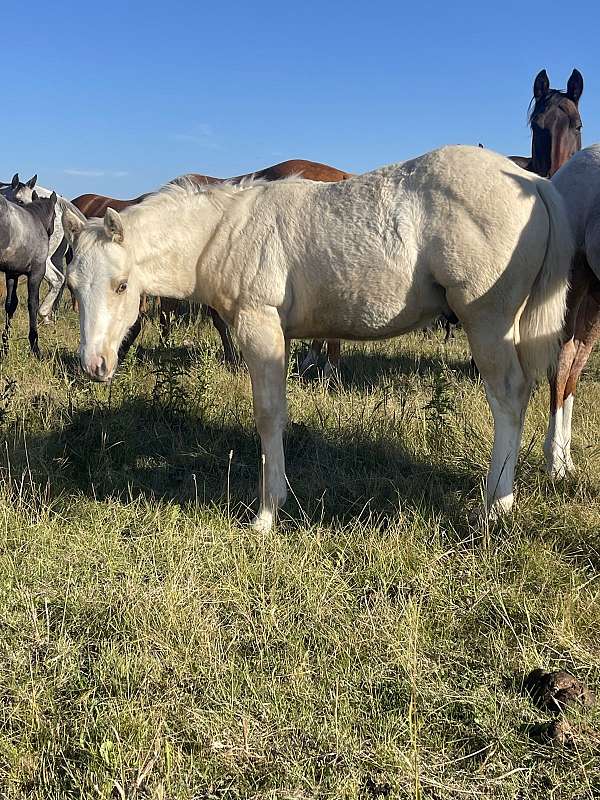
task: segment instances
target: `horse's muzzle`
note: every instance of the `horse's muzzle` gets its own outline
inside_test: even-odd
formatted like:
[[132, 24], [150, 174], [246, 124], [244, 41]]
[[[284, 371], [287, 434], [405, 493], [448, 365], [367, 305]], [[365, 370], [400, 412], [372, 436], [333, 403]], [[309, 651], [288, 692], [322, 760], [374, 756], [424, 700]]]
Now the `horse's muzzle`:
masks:
[[103, 382], [109, 380], [112, 375], [112, 370], [109, 370], [105, 356], [93, 355], [87, 362], [82, 358], [80, 359], [83, 370], [87, 373], [89, 377], [96, 381]]

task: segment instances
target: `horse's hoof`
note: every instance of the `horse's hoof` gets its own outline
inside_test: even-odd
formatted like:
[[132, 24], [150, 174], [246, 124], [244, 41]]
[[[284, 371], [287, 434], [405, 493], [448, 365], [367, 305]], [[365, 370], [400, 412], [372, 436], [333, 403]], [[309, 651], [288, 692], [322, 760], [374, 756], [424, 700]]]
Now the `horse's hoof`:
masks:
[[54, 324], [54, 320], [51, 315], [46, 315], [48, 316], [40, 316], [40, 323], [43, 325], [50, 325]]
[[546, 464], [546, 471], [551, 480], [556, 481], [562, 481], [570, 474], [574, 473], [576, 469], [574, 463], [570, 457], [566, 458], [561, 457], [554, 459], [549, 459]]
[[270, 510], [262, 509], [255, 517], [250, 526], [256, 531], [262, 533], [268, 533], [272, 529], [273, 523], [273, 514]]

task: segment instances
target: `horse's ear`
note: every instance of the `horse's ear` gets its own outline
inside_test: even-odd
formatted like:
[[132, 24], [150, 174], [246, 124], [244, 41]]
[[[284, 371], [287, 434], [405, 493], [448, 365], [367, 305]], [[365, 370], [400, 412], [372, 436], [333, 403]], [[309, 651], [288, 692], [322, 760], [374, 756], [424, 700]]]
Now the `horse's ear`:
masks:
[[62, 216], [62, 225], [65, 236], [70, 245], [73, 245], [76, 238], [85, 224], [83, 220], [67, 207], [65, 207]]
[[39, 198], [39, 197], [36, 191], [34, 189], [32, 192], [32, 201], [34, 202], [38, 200]]
[[26, 184], [32, 191], [36, 184], [37, 180], [37, 174], [36, 174], [26, 182]]
[[53, 191], [49, 198], [50, 202], [50, 205], [54, 207], [56, 205], [57, 199], [57, 195], [55, 191]]
[[545, 68], [538, 73], [535, 79], [533, 89], [533, 94], [535, 99], [538, 100], [548, 93], [550, 86], [549, 79]]
[[16, 190], [20, 182], [18, 173], [15, 173], [15, 174], [12, 179], [11, 184], [11, 189]]
[[104, 228], [107, 235], [113, 242], [120, 244], [123, 242], [124, 236], [124, 231], [121, 218], [118, 212], [111, 208], [107, 208], [104, 217]]
[[573, 69], [567, 85], [567, 97], [577, 104], [583, 92], [583, 76], [577, 69]]

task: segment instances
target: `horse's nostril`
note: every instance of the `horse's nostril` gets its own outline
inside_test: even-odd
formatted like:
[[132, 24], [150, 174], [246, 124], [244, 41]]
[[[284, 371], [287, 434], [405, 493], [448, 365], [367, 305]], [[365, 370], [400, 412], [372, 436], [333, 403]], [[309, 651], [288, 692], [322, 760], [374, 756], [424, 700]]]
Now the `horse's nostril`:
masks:
[[101, 378], [105, 376], [106, 372], [106, 362], [105, 358], [101, 356], [99, 358], [95, 368], [95, 372], [97, 377]]

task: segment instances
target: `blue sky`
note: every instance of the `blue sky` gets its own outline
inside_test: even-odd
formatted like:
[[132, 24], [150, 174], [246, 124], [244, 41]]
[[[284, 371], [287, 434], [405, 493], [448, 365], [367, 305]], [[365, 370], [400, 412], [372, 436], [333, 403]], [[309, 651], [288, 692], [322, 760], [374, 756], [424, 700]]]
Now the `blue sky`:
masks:
[[126, 198], [151, 189], [179, 174], [192, 171], [226, 177], [294, 157], [312, 159], [352, 171], [363, 171], [419, 154], [445, 143], [479, 143], [508, 154], [529, 154], [530, 141], [525, 119], [535, 73], [546, 67], [553, 87], [564, 88], [573, 66], [583, 71], [585, 88], [581, 104], [584, 144], [600, 140], [600, 3], [584, 0], [575, 9], [547, 1], [542, 10], [526, 3], [448, 2], [302, 2], [205, 3], [179, 0], [102, 2], [2, 1], [3, 120], [0, 129], [0, 180], [8, 180], [17, 169], [26, 178], [38, 171], [41, 182], [70, 197], [90, 191]]

